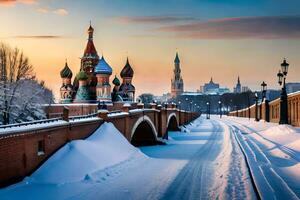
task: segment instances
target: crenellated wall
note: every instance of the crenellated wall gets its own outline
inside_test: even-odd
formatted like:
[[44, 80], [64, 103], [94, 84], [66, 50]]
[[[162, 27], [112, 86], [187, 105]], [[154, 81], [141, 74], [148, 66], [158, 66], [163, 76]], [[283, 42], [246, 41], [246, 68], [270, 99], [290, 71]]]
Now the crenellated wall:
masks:
[[[279, 98], [269, 102], [264, 101], [262, 104], [257, 105], [257, 115], [259, 119], [276, 123], [279, 123], [280, 117], [280, 98]], [[288, 95], [288, 123], [294, 126], [300, 126], [300, 92], [296, 92]], [[245, 108], [245, 109], [230, 112], [228, 115], [231, 116], [245, 117], [249, 117], [248, 112], [249, 112], [249, 108]], [[251, 118], [255, 118], [256, 110], [256, 106], [253, 104], [250, 108], [250, 116]]]
[[[133, 107], [122, 106], [122, 112], [110, 112], [106, 110], [101, 111], [94, 117], [79, 119], [74, 119], [64, 116], [65, 121], [61, 120], [41, 124], [29, 125], [25, 125], [12, 128], [0, 129], [0, 187], [14, 183], [29, 175], [51, 156], [56, 151], [71, 140], [84, 139], [90, 135], [104, 122], [112, 122], [121, 133], [131, 142], [134, 135], [139, 134], [145, 134], [148, 130], [148, 133], [155, 135], [155, 140], [159, 137], [163, 137], [167, 132], [168, 128], [188, 123], [199, 116], [199, 114], [179, 110], [174, 107], [163, 108], [154, 106], [152, 109], [144, 109], [140, 104]], [[146, 135], [140, 135], [139, 140], [144, 137], [149, 140], [154, 138]], [[65, 113], [68, 115], [73, 115], [73, 111]], [[61, 109], [59, 105], [54, 109]], [[139, 108], [137, 109], [130, 109], [132, 108]]]

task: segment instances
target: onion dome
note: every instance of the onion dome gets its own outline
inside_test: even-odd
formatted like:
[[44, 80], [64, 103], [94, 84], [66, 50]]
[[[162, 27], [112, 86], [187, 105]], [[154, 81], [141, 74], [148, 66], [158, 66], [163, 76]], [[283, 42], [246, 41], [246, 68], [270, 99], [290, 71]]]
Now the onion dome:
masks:
[[128, 58], [127, 59], [126, 64], [123, 68], [120, 74], [121, 78], [128, 77], [128, 78], [132, 78], [134, 74], [134, 72], [131, 66], [130, 66]]
[[71, 79], [73, 74], [72, 73], [72, 72], [68, 66], [67, 62], [66, 61], [65, 66], [61, 71], [60, 74], [62, 79], [63, 78], [67, 78]]
[[179, 60], [178, 52], [176, 52], [176, 56], [174, 62], [176, 63], [180, 63], [180, 58]]
[[99, 61], [97, 65], [95, 67], [95, 73], [98, 74], [107, 74], [111, 75], [112, 73], [112, 69], [110, 65], [106, 62], [103, 56], [102, 57]]
[[83, 71], [80, 71], [76, 76], [77, 80], [87, 80], [88, 78], [87, 74]]
[[117, 77], [116, 75], [112, 82], [115, 86], [120, 86], [120, 81]]

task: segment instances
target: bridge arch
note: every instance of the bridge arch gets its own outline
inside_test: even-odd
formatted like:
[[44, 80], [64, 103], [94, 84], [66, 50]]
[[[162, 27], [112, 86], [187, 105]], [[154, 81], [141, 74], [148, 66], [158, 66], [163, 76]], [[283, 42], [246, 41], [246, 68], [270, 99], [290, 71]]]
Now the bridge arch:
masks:
[[133, 126], [131, 133], [131, 141], [129, 142], [135, 146], [153, 145], [157, 143], [157, 131], [154, 124], [148, 116], [144, 115], [137, 120]]
[[168, 116], [167, 125], [167, 131], [178, 131], [179, 129], [179, 125], [178, 120], [176, 114], [177, 113], [172, 113]]

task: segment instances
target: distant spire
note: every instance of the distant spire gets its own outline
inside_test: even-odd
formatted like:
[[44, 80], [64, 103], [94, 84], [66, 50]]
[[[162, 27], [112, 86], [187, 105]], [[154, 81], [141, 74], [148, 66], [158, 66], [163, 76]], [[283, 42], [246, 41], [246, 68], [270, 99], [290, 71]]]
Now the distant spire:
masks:
[[180, 63], [180, 58], [179, 60], [178, 52], [176, 52], [176, 54], [175, 58], [174, 63]]
[[240, 77], [238, 75], [238, 84], [240, 84]]
[[91, 24], [91, 20], [90, 22], [90, 25], [88, 29], [89, 40], [92, 40], [93, 38], [93, 34], [94, 30]]
[[213, 78], [211, 77], [210, 83], [213, 83]]

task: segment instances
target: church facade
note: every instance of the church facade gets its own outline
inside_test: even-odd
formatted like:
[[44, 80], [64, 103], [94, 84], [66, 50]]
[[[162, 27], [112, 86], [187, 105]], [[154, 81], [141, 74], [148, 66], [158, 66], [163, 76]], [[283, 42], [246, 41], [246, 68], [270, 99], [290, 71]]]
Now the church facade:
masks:
[[129, 62], [128, 57], [126, 63], [121, 72], [120, 75], [122, 79], [122, 84], [116, 75], [112, 82], [114, 85], [113, 91], [111, 91], [110, 78], [113, 72], [112, 68], [106, 61], [103, 56], [99, 57], [93, 41], [94, 28], [90, 25], [88, 30], [88, 39], [86, 47], [83, 55], [81, 59], [81, 63], [80, 70], [74, 78], [72, 85], [72, 81], [73, 74], [66, 61], [65, 67], [61, 70], [60, 75], [62, 79], [62, 85], [60, 89], [60, 103], [91, 103], [102, 102], [123, 101], [127, 101], [132, 102], [135, 98], [135, 88], [132, 84], [132, 80], [134, 72]]
[[174, 64], [175, 67], [173, 71], [173, 78], [171, 80], [171, 97], [174, 98], [175, 98], [184, 92], [184, 85], [183, 80], [181, 74], [180, 64], [180, 60], [177, 52], [175, 57]]

